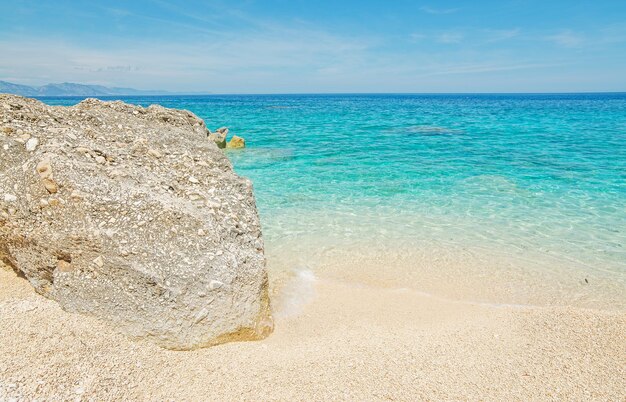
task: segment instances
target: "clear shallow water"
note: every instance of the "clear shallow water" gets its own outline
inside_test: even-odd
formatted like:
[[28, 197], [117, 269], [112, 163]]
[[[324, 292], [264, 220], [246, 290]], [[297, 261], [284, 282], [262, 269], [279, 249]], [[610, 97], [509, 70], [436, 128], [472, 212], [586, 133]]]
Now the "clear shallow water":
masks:
[[[237, 171], [253, 180], [268, 249], [284, 243], [297, 244], [303, 249], [324, 245], [351, 244], [367, 240], [375, 243], [422, 242], [434, 241], [458, 246], [478, 245], [522, 255], [548, 256], [625, 281], [626, 272], [626, 94], [574, 94], [570, 95], [334, 95], [127, 97], [122, 100], [146, 106], [153, 103], [190, 110], [205, 120], [209, 129], [225, 126], [247, 139], [248, 149], [228, 153]], [[44, 98], [48, 104], [75, 104], [79, 98]], [[306, 242], [312, 238], [321, 239], [315, 246]]]

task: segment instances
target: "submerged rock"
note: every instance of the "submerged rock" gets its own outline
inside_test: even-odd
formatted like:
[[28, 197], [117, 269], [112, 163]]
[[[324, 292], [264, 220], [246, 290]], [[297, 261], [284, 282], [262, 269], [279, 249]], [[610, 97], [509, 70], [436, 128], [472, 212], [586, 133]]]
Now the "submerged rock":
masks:
[[[154, 106], [144, 108], [119, 102], [103, 102], [90, 98], [72, 107], [50, 107], [36, 100], [6, 95], [0, 97], [0, 184], [0, 259], [27, 278], [37, 292], [57, 301], [66, 310], [92, 314], [112, 322], [124, 332], [133, 336], [152, 338], [162, 346], [177, 349], [189, 349], [235, 340], [259, 339], [272, 329], [263, 244], [251, 183], [235, 174], [229, 161], [213, 141], [208, 141], [205, 123], [191, 113]], [[37, 138], [37, 146], [25, 147], [19, 133], [28, 133]]]

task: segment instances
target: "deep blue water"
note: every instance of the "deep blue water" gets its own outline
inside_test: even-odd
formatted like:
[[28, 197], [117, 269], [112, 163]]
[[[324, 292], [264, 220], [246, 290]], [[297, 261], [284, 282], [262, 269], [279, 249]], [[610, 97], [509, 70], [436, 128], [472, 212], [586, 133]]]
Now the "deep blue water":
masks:
[[[482, 244], [521, 252], [532, 251], [569, 259], [588, 267], [621, 275], [626, 273], [626, 94], [527, 94], [519, 95], [262, 95], [127, 97], [122, 100], [146, 106], [153, 103], [190, 110], [205, 120], [210, 129], [228, 125], [232, 133], [245, 137], [248, 147], [241, 151], [227, 151], [237, 171], [253, 180], [267, 242], [271, 243], [301, 236], [317, 236], [331, 242], [356, 242], [364, 238], [382, 242], [403, 239], [443, 241], [458, 244]], [[80, 98], [43, 98], [46, 103], [58, 105], [76, 104]]]

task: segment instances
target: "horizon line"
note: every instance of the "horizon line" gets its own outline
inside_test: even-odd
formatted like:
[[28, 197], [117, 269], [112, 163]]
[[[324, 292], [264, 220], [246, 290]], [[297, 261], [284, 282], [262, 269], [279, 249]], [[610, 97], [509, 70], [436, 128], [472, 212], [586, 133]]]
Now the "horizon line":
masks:
[[[70, 98], [93, 97], [148, 97], [171, 96], [245, 96], [254, 95], [261, 96], [284, 95], [564, 95], [587, 94], [626, 94], [626, 90], [620, 90], [616, 91], [582, 91], [548, 92], [274, 92], [239, 92], [223, 93], [201, 92], [167, 92], [152, 94], [127, 94], [105, 95], [54, 95], [32, 96], [32, 98]], [[21, 96], [16, 94], [6, 93], [7, 94]]]

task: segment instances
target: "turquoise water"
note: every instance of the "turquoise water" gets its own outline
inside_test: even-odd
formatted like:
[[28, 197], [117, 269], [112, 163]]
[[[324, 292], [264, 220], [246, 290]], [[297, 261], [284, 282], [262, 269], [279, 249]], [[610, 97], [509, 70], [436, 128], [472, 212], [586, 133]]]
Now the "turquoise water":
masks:
[[[626, 94], [576, 94], [568, 95], [301, 95], [263, 96], [130, 97], [123, 100], [144, 105], [154, 104], [191, 110], [206, 121], [209, 128], [228, 126], [232, 132], [247, 138], [247, 149], [227, 152], [237, 171], [253, 180], [268, 248], [284, 242], [314, 238], [332, 245], [364, 242], [386, 243], [432, 241], [455, 245], [481, 245], [522, 254], [543, 254], [624, 279], [626, 272]], [[45, 98], [49, 104], [74, 104], [77, 98]]]

